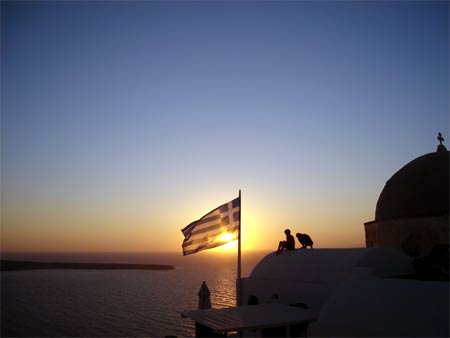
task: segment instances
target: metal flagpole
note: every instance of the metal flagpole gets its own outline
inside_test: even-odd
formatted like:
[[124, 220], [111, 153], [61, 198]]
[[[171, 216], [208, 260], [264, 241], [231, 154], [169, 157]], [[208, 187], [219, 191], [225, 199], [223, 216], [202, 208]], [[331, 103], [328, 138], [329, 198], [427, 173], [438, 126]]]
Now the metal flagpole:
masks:
[[239, 216], [238, 237], [238, 255], [237, 270], [236, 291], [236, 296], [237, 306], [239, 306], [242, 304], [241, 295], [241, 217], [242, 213], [241, 202], [241, 190], [239, 190]]

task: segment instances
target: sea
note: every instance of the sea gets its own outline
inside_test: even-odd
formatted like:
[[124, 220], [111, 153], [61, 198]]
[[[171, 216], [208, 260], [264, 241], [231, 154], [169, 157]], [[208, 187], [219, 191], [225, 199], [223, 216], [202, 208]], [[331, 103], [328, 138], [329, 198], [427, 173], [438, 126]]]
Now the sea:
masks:
[[[184, 310], [198, 309], [198, 292], [204, 280], [210, 290], [212, 307], [217, 308], [236, 306], [237, 254], [221, 253], [204, 251], [196, 254], [183, 257], [181, 253], [8, 253], [2, 253], [1, 259], [55, 262], [85, 262], [168, 264], [175, 266], [175, 270], [73, 270], [69, 269], [53, 270], [10, 271], [1, 273], [1, 337], [163, 337], [167, 336], [194, 337], [194, 322], [187, 318], [182, 318], [180, 313]], [[269, 252], [242, 252], [242, 277], [248, 276], [257, 262]]]

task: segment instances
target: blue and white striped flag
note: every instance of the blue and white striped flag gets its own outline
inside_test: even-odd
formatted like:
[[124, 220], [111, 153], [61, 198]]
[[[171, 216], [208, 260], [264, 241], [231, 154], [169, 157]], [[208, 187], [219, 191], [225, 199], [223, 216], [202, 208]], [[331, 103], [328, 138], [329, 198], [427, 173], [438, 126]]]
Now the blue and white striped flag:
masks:
[[181, 230], [185, 238], [182, 245], [183, 251], [183, 255], [189, 255], [204, 250], [214, 248], [235, 240], [238, 239], [238, 235], [240, 218], [240, 199], [239, 197], [231, 201], [220, 206], [208, 213], [198, 220], [193, 222]]

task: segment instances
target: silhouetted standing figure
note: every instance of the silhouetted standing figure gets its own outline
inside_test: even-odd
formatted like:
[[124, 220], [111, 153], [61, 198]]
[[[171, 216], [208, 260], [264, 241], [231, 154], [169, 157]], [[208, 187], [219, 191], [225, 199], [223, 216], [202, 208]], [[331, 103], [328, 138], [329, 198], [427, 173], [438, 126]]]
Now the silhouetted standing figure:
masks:
[[[204, 280], [198, 293], [199, 301], [198, 305], [198, 309], [211, 309], [210, 293], [209, 289], [206, 284]], [[203, 325], [197, 322], [195, 322], [195, 336], [198, 337], [214, 337], [213, 332], [211, 328]]]
[[297, 233], [296, 236], [302, 247], [301, 249], [305, 249], [309, 246], [310, 246], [312, 250], [313, 246], [313, 242], [309, 235], [300, 233]]
[[288, 229], [287, 228], [284, 232], [286, 236], [286, 241], [280, 241], [279, 244], [276, 254], [278, 255], [279, 254], [284, 250], [282, 249], [290, 250], [294, 250], [295, 248], [295, 241], [294, 237], [290, 234], [290, 230]]
[[198, 293], [199, 301], [198, 305], [198, 309], [209, 309], [211, 308], [210, 293], [208, 286], [207, 286], [205, 281], [203, 281], [200, 289]]

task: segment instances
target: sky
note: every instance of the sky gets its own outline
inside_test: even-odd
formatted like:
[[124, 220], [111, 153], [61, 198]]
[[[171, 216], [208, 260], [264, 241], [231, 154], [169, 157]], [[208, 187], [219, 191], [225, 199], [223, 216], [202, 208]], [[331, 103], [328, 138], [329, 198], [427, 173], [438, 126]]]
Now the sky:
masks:
[[[6, 252], [182, 252], [182, 228], [242, 192], [242, 250], [275, 250], [285, 228], [311, 235], [315, 247], [365, 247], [363, 223], [374, 219], [376, 201], [386, 181], [401, 167], [416, 157], [436, 150], [438, 131], [449, 141], [449, 3], [444, 1], [220, 2], [85, 1], [81, 2], [1, 2], [1, 251]], [[219, 250], [235, 250], [235, 243]]]

